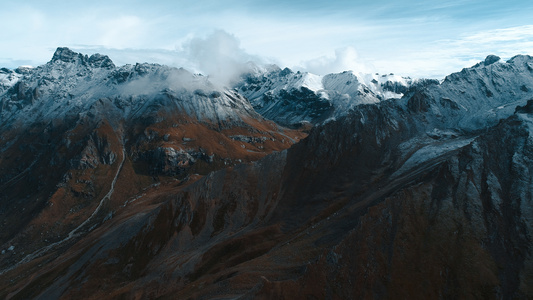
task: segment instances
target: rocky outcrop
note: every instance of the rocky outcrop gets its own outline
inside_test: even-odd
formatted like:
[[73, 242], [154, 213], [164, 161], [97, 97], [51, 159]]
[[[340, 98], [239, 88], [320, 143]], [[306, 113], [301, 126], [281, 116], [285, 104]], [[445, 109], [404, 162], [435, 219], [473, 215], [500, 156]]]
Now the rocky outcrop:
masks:
[[76, 62], [76, 60], [83, 60], [84, 56], [82, 54], [74, 52], [68, 48], [64, 47], [59, 47], [55, 51], [51, 61], [53, 62], [58, 61], [60, 61], [68, 63]]
[[112, 165], [117, 159], [117, 154], [111, 150], [111, 146], [106, 136], [100, 136], [97, 132], [93, 132], [88, 138], [85, 147], [78, 157], [72, 160], [71, 164], [72, 168], [79, 169], [96, 168], [100, 164]]
[[97, 54], [99, 53], [91, 55], [88, 59], [88, 63], [91, 67], [95, 68], [114, 69], [115, 65], [112, 61], [108, 56], [99, 54]]
[[189, 151], [185, 151], [182, 149], [176, 149], [172, 147], [160, 147], [141, 154], [138, 160], [146, 162], [151, 165], [151, 169], [150, 173], [155, 175], [157, 174], [161, 174], [169, 176], [181, 175], [182, 176], [187, 174], [189, 169], [200, 159], [204, 160], [205, 162], [209, 162], [209, 156], [203, 152], [190, 149]]
[[526, 105], [522, 106], [517, 106], [515, 110], [515, 113], [525, 113], [529, 114], [533, 113], [533, 99], [529, 100], [528, 100]]
[[0, 68], [0, 93], [10, 88], [11, 87], [22, 77], [21, 74], [6, 68]]
[[51, 62], [55, 62], [60, 61], [66, 63], [75, 63], [85, 65], [95, 68], [115, 69], [115, 65], [108, 56], [99, 54], [94, 54], [89, 57], [80, 53], [75, 52], [65, 47], [60, 47], [56, 49], [56, 50], [52, 58]]
[[488, 55], [484, 61], [483, 64], [486, 66], [493, 64], [501, 60], [501, 58], [495, 55]]

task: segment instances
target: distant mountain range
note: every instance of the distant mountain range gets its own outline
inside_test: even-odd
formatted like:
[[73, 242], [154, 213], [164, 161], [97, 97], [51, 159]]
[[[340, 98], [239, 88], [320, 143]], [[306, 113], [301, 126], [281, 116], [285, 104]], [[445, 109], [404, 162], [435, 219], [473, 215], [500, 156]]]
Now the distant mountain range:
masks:
[[239, 93], [248, 98], [256, 111], [266, 117], [286, 126], [296, 126], [304, 122], [315, 124], [323, 122], [327, 119], [344, 115], [349, 110], [360, 104], [376, 103], [382, 100], [393, 98], [400, 98], [411, 86], [425, 80], [420, 81], [402, 77], [393, 74], [385, 75], [356, 74], [351, 71], [323, 76], [319, 76], [311, 73], [294, 72], [288, 68], [282, 69], [274, 65], [261, 68], [254, 66], [250, 66], [251, 71], [242, 75], [240, 80], [235, 87]]
[[59, 47], [50, 62], [36, 68], [0, 69], [0, 297], [10, 299], [247, 299], [259, 298], [286, 299], [314, 298], [331, 299], [390, 298], [394, 299], [473, 298], [527, 299], [533, 297], [533, 120], [533, 57], [520, 55], [505, 62], [495, 56], [440, 80], [348, 72], [322, 76], [269, 66], [251, 66], [232, 87], [219, 87], [206, 77], [175, 68], [152, 64], [116, 66], [106, 55], [84, 55]]

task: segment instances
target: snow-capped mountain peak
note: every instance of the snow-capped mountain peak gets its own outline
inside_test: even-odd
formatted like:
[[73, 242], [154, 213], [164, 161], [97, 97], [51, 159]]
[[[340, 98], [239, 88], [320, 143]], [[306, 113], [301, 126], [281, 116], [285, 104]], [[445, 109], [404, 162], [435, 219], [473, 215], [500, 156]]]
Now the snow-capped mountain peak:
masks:
[[79, 64], [95, 68], [102, 68], [111, 69], [115, 68], [115, 66], [111, 59], [108, 56], [99, 54], [94, 54], [89, 57], [80, 53], [77, 53], [65, 47], [60, 47], [56, 49], [56, 50], [50, 62], [51, 63], [61, 62]]
[[371, 75], [358, 74], [350, 71], [322, 76], [306, 72], [299, 71], [295, 72], [288, 68], [272, 67], [262, 72], [257, 68], [243, 76], [240, 82], [235, 85], [240, 93], [248, 98], [256, 110], [264, 116], [285, 125], [293, 125], [303, 122], [319, 123], [332, 117], [337, 117], [352, 108], [360, 104], [376, 103], [384, 99], [395, 98], [400, 98], [414, 81], [412, 79], [392, 75], [394, 74], [379, 76], [379, 74]]
[[[433, 111], [436, 117], [444, 119], [446, 126], [470, 130], [496, 123], [513, 112], [516, 106], [524, 104], [526, 100], [531, 99], [533, 88], [533, 58], [529, 56], [518, 55], [503, 63], [497, 56], [489, 55], [485, 60], [471, 67], [449, 75], [440, 83], [434, 83], [414, 89], [406, 98], [407, 102], [411, 109]], [[450, 107], [454, 108], [451, 112]]]
[[215, 86], [206, 77], [193, 74], [183, 69], [147, 63], [117, 67], [108, 56], [97, 54], [89, 56], [77, 53], [67, 48], [60, 47], [55, 52], [51, 60], [46, 64], [30, 70], [24, 75], [4, 69], [0, 75], [3, 88], [0, 92], [0, 123], [16, 120], [26, 122], [44, 121], [85, 112], [91, 108], [95, 102], [104, 99], [113, 103], [117, 114], [126, 119], [153, 108], [152, 103], [171, 102], [165, 110], [174, 110], [193, 116], [199, 120], [211, 122], [238, 122], [244, 118], [259, 118], [248, 101], [233, 91]]

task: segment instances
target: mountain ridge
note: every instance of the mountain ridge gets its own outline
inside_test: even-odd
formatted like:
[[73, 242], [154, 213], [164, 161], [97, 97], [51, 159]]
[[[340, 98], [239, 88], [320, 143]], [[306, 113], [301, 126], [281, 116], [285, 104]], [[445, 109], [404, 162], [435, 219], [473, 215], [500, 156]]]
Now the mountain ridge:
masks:
[[[240, 121], [218, 122], [183, 110], [178, 119], [166, 110], [180, 101], [180, 95], [192, 95], [189, 101], [204, 101], [211, 96], [204, 91], [163, 91], [165, 101], [150, 102], [149, 116], [139, 117], [116, 106], [119, 101], [95, 100], [102, 108], [92, 110], [95, 116], [117, 109], [130, 119], [115, 123], [107, 118], [85, 118], [85, 125], [69, 133], [70, 147], [58, 121], [43, 134], [41, 124], [33, 124], [36, 141], [66, 147], [77, 167], [58, 173], [66, 175], [50, 202], [57, 211], [47, 210], [47, 218], [38, 219], [17, 237], [3, 237], [1, 267], [0, 296], [18, 298], [203, 298], [415, 298], [532, 298], [532, 219], [533, 118], [530, 111], [533, 98], [533, 57], [518, 55], [505, 62], [491, 55], [482, 62], [446, 77], [442, 82], [425, 79], [402, 89], [403, 97], [350, 105], [349, 109], [315, 106], [319, 82], [311, 76], [298, 75], [295, 81], [301, 88], [279, 101], [289, 106], [281, 116], [289, 124], [317, 113], [307, 137], [297, 131], [286, 129], [262, 119], [240, 118], [250, 126], [239, 127]], [[22, 144], [10, 144], [5, 134], [0, 164], [4, 178], [0, 188], [13, 187], [20, 190], [33, 181], [24, 174], [43, 173], [42, 157], [49, 155], [32, 142], [26, 151], [39, 153], [34, 165], [28, 161], [19, 172], [6, 175], [6, 160], [14, 161]], [[138, 65], [105, 79], [114, 86], [119, 79], [126, 84], [139, 73], [158, 74], [166, 69], [150, 65]], [[207, 168], [199, 177], [192, 161], [178, 157], [196, 154], [180, 152], [176, 146], [195, 143], [204, 134], [213, 142], [200, 145], [197, 164]], [[221, 143], [235, 143], [229, 154], [264, 150], [262, 155], [221, 160]], [[16, 193], [17, 207], [4, 200], [2, 209], [11, 208], [10, 214], [25, 216], [17, 208], [30, 206]], [[247, 99], [231, 89], [225, 96], [244, 103], [235, 107], [238, 113], [246, 114]], [[296, 72], [272, 68], [273, 75], [294, 79]], [[84, 60], [84, 56], [58, 54], [58, 65], [65, 60]], [[12, 91], [7, 102], [27, 101], [26, 106], [36, 105]], [[250, 80], [262, 91], [269, 91], [268, 82]], [[59, 232], [60, 236], [37, 237], [47, 230]], [[356, 93], [361, 85], [352, 91], [345, 86], [338, 93]], [[39, 243], [23, 245], [29, 235]], [[341, 73], [340, 84], [354, 73]], [[12, 220], [4, 212], [2, 226]], [[167, 170], [182, 170], [183, 178]], [[80, 233], [76, 238], [64, 240], [72, 234]], [[78, 197], [60, 197], [61, 192]], [[24, 178], [26, 184], [12, 185]], [[224, 132], [225, 139], [214, 138]], [[59, 162], [64, 158], [60, 155], [53, 160]]]
[[303, 122], [318, 124], [328, 119], [340, 116], [342, 111], [346, 111], [359, 104], [374, 103], [390, 98], [400, 98], [410, 85], [418, 81], [391, 74], [387, 75], [371, 74], [362, 75], [349, 71], [321, 76], [305, 72], [294, 72], [288, 68], [271, 67], [264, 70], [254, 70], [241, 76], [241, 80], [235, 84], [235, 88], [249, 99], [256, 110], [266, 117], [286, 126], [294, 126]]

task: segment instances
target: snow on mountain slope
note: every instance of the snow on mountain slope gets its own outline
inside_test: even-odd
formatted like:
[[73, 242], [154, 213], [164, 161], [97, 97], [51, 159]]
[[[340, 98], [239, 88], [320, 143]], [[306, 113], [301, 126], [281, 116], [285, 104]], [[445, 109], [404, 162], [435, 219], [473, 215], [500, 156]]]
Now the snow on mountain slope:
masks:
[[401, 98], [406, 91], [413, 85], [421, 81], [420, 80], [414, 79], [393, 74], [394, 73], [386, 74], [382, 74], [377, 73], [373, 74], [358, 74], [360, 82], [362, 82], [375, 93], [381, 95], [384, 99], [397, 98]]
[[357, 105], [362, 104], [375, 103], [383, 99], [400, 98], [407, 89], [414, 81], [410, 79], [392, 75], [363, 75], [348, 71], [341, 73], [321, 76], [305, 72], [294, 72], [287, 68], [282, 70], [276, 66], [269, 66], [267, 69], [255, 68], [250, 72], [242, 76], [242, 80], [236, 84], [236, 89], [243, 95], [249, 99], [255, 109], [265, 117], [285, 125], [295, 125], [303, 122], [320, 123], [329, 118], [339, 117]]
[[346, 71], [341, 73], [325, 75], [323, 80], [325, 89], [337, 92], [341, 94], [347, 94], [352, 96], [363, 93], [369, 94], [368, 90], [373, 92], [379, 100], [394, 98], [401, 98], [411, 85], [417, 82], [417, 80], [392, 74], [381, 75], [377, 73], [373, 74], [357, 74], [352, 71]]
[[23, 75], [19, 73], [5, 68], [1, 68], [0, 71], [0, 93], [1, 93], [5, 90], [13, 86], [22, 76]]
[[[148, 163], [151, 173], [163, 172], [168, 175], [175, 175], [201, 158], [211, 164], [215, 153], [223, 160], [223, 164], [260, 157], [272, 151], [286, 148], [304, 135], [281, 127], [265, 119], [254, 110], [248, 100], [235, 91], [215, 85], [202, 75], [195, 75], [183, 69], [147, 63], [117, 67], [107, 56], [99, 54], [89, 56], [74, 52], [67, 48], [58, 48], [50, 62], [35, 68], [26, 68], [14, 71], [2, 69], [0, 80], [6, 89], [0, 91], [0, 149], [6, 150], [13, 146], [26, 128], [33, 128], [36, 132], [61, 127], [61, 131], [78, 131], [77, 127], [82, 128], [107, 122], [119, 134], [130, 140], [129, 151], [137, 161]], [[63, 141], [69, 141], [69, 134], [60, 132], [54, 134], [66, 134]], [[311, 77], [307, 84], [316, 84]]]
[[432, 119], [426, 117], [426, 121], [431, 123], [440, 128], [475, 130], [495, 123], [513, 113], [517, 105], [522, 105], [533, 96], [533, 58], [529, 56], [519, 55], [512, 58], [506, 62], [502, 62], [499, 57], [490, 55], [485, 61], [448, 76], [440, 84], [436, 82], [431, 83], [411, 89], [402, 101], [407, 101], [407, 107], [412, 111], [432, 111]]
[[101, 99], [108, 99], [116, 105], [122, 118], [128, 118], [135, 114], [141, 114], [152, 108], [161, 106], [162, 102], [171, 102], [164, 109], [173, 109], [194, 117], [198, 120], [217, 123], [224, 122], [242, 122], [242, 118], [259, 118], [246, 99], [234, 92], [211, 84], [206, 77], [191, 74], [187, 70], [152, 64], [139, 64], [116, 67], [107, 56], [96, 54], [89, 57], [72, 51], [66, 48], [58, 48], [51, 61], [44, 65], [30, 70], [23, 76], [12, 73], [4, 72], [2, 79], [6, 88], [0, 95], [0, 125], [13, 120], [28, 122], [42, 121], [87, 112]]
[[[336, 118], [345, 114], [356, 106], [362, 104], [376, 103], [385, 99], [398, 98], [408, 99], [410, 110], [434, 110], [436, 117], [444, 118], [449, 121], [443, 123], [452, 129], [458, 122], [461, 128], [473, 129], [479, 127], [475, 122], [483, 122], [484, 117], [494, 122], [509, 114], [527, 94], [531, 96], [533, 64], [530, 56], [517, 56], [503, 63], [498, 56], [489, 55], [484, 61], [462, 71], [448, 76], [441, 82], [437, 80], [417, 80], [392, 74], [385, 75], [373, 74], [359, 74], [349, 71], [321, 76], [272, 67], [264, 70], [258, 69], [244, 75], [236, 87], [239, 92], [249, 99], [255, 109], [265, 117], [286, 125], [294, 125], [304, 122], [319, 124], [330, 118]], [[452, 107], [451, 112], [442, 108]]]

